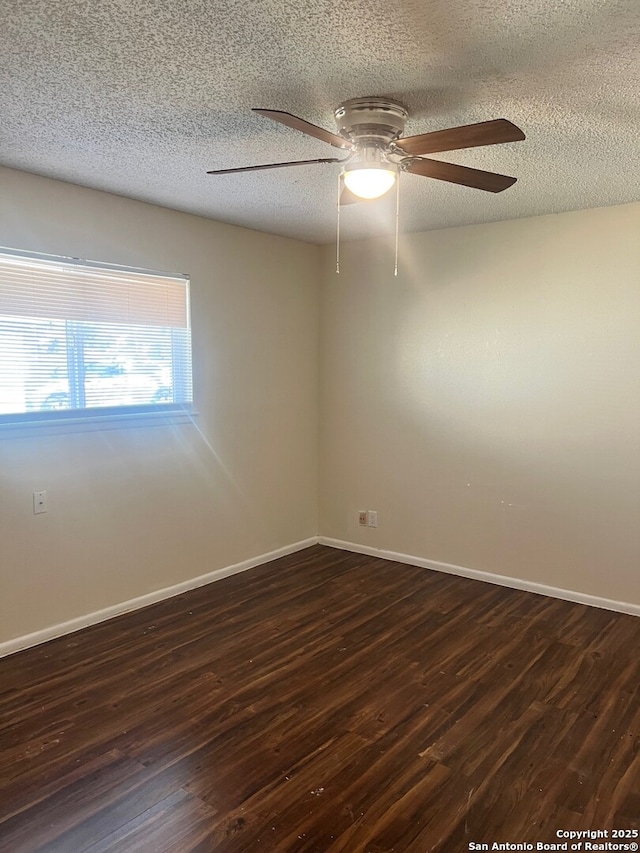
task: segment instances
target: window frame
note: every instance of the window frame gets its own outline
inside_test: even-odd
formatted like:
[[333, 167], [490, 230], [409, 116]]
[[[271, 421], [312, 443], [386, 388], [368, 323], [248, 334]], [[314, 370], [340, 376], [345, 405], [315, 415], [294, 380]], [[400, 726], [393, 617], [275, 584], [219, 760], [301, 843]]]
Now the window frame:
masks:
[[[22, 434], [39, 434], [87, 431], [128, 427], [141, 427], [192, 422], [196, 413], [193, 402], [193, 366], [191, 325], [190, 276], [185, 273], [168, 272], [72, 257], [48, 254], [0, 246], [0, 254], [35, 262], [48, 262], [124, 274], [129, 273], [150, 278], [157, 277], [183, 282], [185, 287], [185, 305], [187, 337], [187, 361], [181, 366], [189, 372], [188, 382], [182, 384], [182, 389], [191, 389], [191, 399], [184, 402], [175, 402], [104, 406], [86, 406], [78, 408], [41, 410], [0, 414], [0, 437]], [[81, 370], [83, 374], [86, 367], [83, 363]]]

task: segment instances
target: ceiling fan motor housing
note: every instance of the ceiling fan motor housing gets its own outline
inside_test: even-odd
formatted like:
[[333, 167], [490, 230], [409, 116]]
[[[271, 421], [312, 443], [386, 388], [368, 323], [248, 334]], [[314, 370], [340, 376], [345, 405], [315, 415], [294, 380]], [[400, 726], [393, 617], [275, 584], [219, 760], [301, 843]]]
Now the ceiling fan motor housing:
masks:
[[402, 134], [408, 115], [408, 111], [404, 105], [397, 101], [384, 98], [356, 98], [343, 102], [333, 111], [339, 133], [350, 140], [354, 145], [379, 146], [385, 148]]

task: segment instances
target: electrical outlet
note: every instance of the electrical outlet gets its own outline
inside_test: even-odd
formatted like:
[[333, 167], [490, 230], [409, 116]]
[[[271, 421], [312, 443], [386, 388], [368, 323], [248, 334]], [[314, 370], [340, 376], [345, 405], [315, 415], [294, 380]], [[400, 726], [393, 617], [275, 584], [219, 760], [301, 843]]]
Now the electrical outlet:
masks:
[[365, 511], [360, 511], [359, 514], [359, 525], [363, 526], [367, 526], [368, 521], [367, 518], [367, 512]]
[[47, 491], [38, 491], [33, 493], [33, 510], [34, 514], [47, 513]]
[[367, 517], [367, 526], [374, 528], [377, 528], [378, 522], [377, 511], [367, 511], [366, 515]]

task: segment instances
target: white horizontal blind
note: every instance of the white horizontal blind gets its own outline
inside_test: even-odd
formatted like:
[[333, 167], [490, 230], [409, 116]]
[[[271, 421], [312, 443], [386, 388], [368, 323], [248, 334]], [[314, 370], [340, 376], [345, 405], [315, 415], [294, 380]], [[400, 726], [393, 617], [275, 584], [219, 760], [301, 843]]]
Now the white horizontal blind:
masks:
[[20, 418], [43, 418], [43, 412], [58, 418], [111, 411], [156, 410], [192, 403], [188, 280], [184, 277], [133, 271], [59, 259], [31, 258], [0, 251], [0, 422]]
[[187, 302], [185, 298], [185, 280], [161, 275], [154, 275], [60, 262], [30, 260], [23, 257], [0, 254], [0, 315], [115, 323], [183, 328], [187, 327]]

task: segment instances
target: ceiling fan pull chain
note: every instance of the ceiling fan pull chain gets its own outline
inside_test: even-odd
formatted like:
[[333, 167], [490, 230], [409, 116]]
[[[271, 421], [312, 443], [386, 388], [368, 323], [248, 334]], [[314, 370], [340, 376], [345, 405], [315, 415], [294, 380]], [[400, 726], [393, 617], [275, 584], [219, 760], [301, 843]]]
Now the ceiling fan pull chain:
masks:
[[336, 245], [336, 274], [340, 275], [340, 209], [341, 207], [340, 200], [342, 185], [342, 175], [338, 174], [337, 208], [337, 222]]
[[396, 210], [395, 233], [395, 253], [394, 274], [397, 278], [398, 272], [398, 258], [399, 224], [400, 196], [400, 171], [399, 169], [396, 181]]

